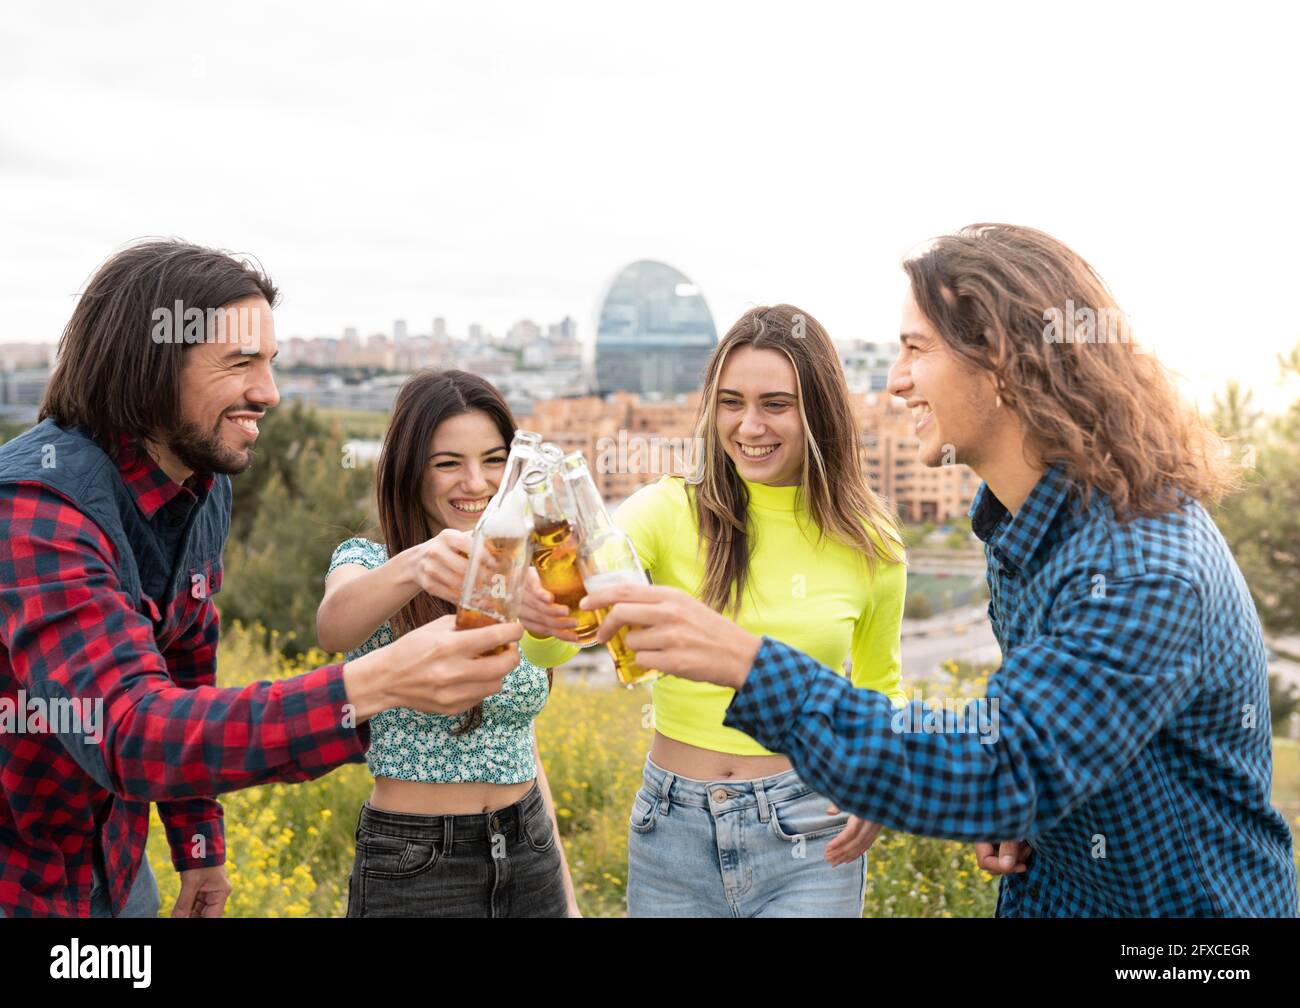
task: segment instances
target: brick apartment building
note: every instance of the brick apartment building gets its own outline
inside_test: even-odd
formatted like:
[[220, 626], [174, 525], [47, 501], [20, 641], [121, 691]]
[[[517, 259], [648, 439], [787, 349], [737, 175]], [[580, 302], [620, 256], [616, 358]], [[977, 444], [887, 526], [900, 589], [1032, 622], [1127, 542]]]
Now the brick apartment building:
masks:
[[[527, 425], [566, 451], [581, 450], [589, 460], [595, 481], [605, 499], [615, 503], [665, 473], [687, 473], [696, 457], [692, 434], [700, 396], [698, 392], [666, 400], [644, 400], [632, 393], [618, 392], [602, 400], [597, 397], [563, 398], [535, 401]], [[873, 490], [892, 503], [907, 522], [942, 522], [965, 515], [980, 481], [964, 464], [927, 468], [920, 463], [912, 418], [901, 402], [886, 394], [866, 393], [852, 395], [863, 467]]]

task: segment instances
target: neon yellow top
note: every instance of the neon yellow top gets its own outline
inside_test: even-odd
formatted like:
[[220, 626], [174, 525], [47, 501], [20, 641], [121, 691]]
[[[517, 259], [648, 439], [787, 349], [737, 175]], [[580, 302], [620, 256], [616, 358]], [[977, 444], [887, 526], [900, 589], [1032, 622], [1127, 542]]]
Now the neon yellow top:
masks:
[[[799, 487], [776, 487], [745, 481], [750, 496], [749, 525], [752, 546], [747, 587], [735, 622], [753, 634], [770, 636], [804, 652], [835, 671], [842, 672], [845, 659], [851, 657], [853, 685], [885, 693], [897, 707], [906, 701], [901, 686], [900, 632], [907, 574], [902, 564], [877, 561], [874, 577], [860, 551], [819, 535], [805, 504], [795, 501]], [[700, 598], [705, 569], [705, 556], [687, 486], [681, 478], [666, 476], [634, 493], [620, 507], [613, 519], [630, 537], [655, 584], [676, 586]], [[722, 723], [733, 689], [666, 675], [653, 681], [654, 728], [669, 738], [712, 751], [741, 755], [773, 755], [749, 736]], [[537, 666], [552, 666], [568, 660], [579, 648], [554, 638], [542, 640], [524, 635], [523, 654]]]

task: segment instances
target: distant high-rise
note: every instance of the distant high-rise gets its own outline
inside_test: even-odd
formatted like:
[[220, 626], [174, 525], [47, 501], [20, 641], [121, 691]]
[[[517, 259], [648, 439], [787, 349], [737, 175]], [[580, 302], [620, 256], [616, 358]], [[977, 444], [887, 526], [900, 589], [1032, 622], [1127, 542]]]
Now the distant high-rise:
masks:
[[643, 260], [629, 264], [616, 275], [601, 302], [595, 342], [595, 375], [597, 388], [601, 394], [622, 390], [644, 394], [674, 395], [695, 390], [702, 385], [705, 366], [718, 338], [710, 310], [698, 288], [682, 273], [662, 262]]
[[559, 322], [550, 324], [547, 333], [549, 339], [560, 342], [574, 342], [577, 338], [577, 329], [576, 322], [568, 315]]
[[399, 319], [394, 321], [393, 332], [393, 336], [394, 342], [400, 345], [406, 342], [408, 337], [407, 324], [405, 320]]

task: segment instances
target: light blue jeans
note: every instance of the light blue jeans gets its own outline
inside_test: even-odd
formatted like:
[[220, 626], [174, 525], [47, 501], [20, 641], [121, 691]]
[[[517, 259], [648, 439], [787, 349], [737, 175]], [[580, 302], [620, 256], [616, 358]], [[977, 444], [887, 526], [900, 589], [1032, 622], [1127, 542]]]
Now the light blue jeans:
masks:
[[669, 773], [647, 758], [641, 790], [635, 796], [629, 824], [628, 917], [860, 917], [864, 900], [866, 855], [833, 869], [823, 858], [826, 844], [846, 826], [848, 814], [826, 815], [829, 802], [792, 771], [754, 780], [701, 781]]

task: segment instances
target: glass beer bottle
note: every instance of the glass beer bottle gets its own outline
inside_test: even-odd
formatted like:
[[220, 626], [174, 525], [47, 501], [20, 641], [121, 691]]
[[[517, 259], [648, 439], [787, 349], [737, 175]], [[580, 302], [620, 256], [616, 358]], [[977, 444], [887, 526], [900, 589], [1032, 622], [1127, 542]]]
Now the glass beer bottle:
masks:
[[575, 630], [580, 646], [595, 644], [599, 622], [596, 613], [579, 608], [579, 603], [586, 592], [577, 564], [579, 541], [578, 532], [560, 500], [561, 488], [557, 487], [558, 469], [534, 469], [525, 475], [523, 484], [528, 495], [533, 522], [532, 531], [532, 564], [537, 569], [542, 586], [553, 594], [556, 602], [568, 607], [571, 616], [578, 621]]
[[[517, 620], [531, 555], [531, 519], [526, 492], [522, 483], [517, 481], [512, 489], [500, 497], [500, 505], [481, 520], [474, 530], [467, 570], [462, 586], [455, 625], [457, 629], [469, 629]], [[486, 654], [498, 654], [507, 650], [503, 644]]]
[[482, 525], [491, 513], [499, 507], [507, 494], [517, 485], [525, 472], [535, 467], [538, 463], [538, 453], [542, 445], [541, 434], [518, 428], [511, 442], [504, 473], [495, 493], [486, 506], [476, 525]]
[[[571, 501], [579, 518], [580, 531], [578, 555], [578, 569], [588, 593], [619, 584], [649, 584], [648, 579], [629, 537], [611, 521], [581, 452], [575, 452], [565, 457], [562, 476], [569, 489]], [[627, 627], [623, 627], [607, 643], [619, 681], [628, 687], [651, 680], [659, 675], [658, 671], [644, 669], [638, 664], [635, 654], [626, 642]], [[597, 623], [604, 619], [608, 610], [597, 610]]]

